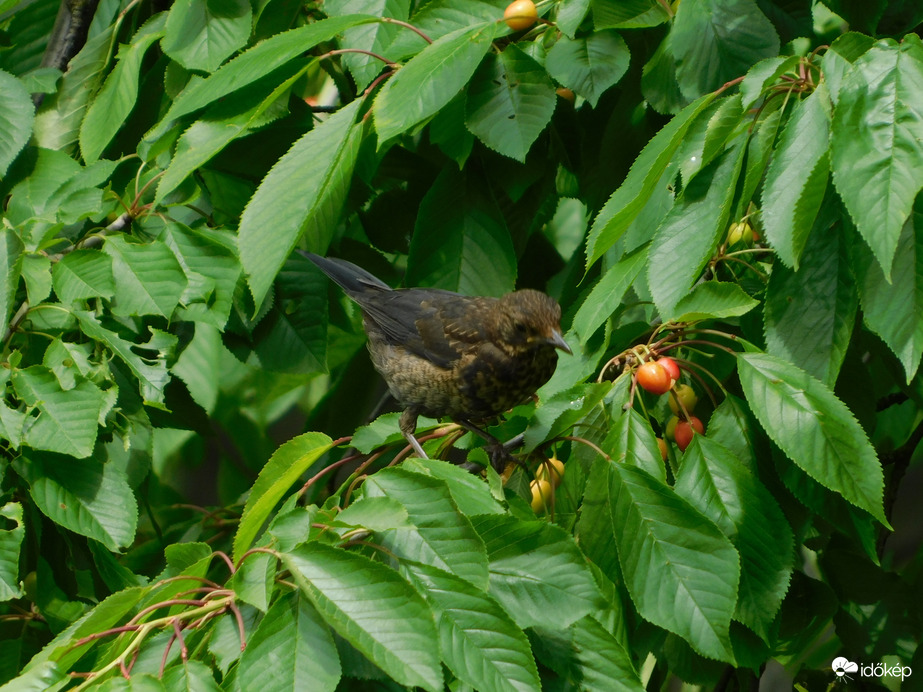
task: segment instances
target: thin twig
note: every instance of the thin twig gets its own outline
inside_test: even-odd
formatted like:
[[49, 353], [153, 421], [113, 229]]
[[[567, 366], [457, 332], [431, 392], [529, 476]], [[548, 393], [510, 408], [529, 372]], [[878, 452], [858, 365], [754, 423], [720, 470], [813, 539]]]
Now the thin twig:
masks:
[[380, 17], [378, 20], [385, 23], [393, 24], [407, 28], [418, 34], [422, 38], [429, 44], [433, 44], [433, 40], [425, 33], [416, 27], [406, 22], [388, 17]]

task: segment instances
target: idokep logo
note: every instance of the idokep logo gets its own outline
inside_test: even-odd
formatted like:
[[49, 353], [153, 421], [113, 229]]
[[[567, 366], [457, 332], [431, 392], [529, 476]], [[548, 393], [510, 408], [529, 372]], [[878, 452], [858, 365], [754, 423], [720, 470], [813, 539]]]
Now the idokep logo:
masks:
[[843, 657], [839, 657], [833, 660], [831, 666], [838, 680], [852, 680], [851, 674], [866, 678], [899, 677], [902, 681], [911, 675], [912, 671], [910, 667], [897, 665], [891, 666], [883, 663], [871, 664], [858, 664]]
[[847, 674], [858, 672], [858, 664], [850, 661], [844, 657], [839, 657], [834, 659], [831, 665], [834, 672], [838, 678], [853, 679]]

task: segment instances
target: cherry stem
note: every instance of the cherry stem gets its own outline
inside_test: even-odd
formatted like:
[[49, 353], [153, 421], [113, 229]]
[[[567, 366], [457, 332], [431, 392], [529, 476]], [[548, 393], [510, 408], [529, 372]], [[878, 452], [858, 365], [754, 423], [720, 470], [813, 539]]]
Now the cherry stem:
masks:
[[379, 17], [378, 20], [384, 23], [394, 24], [411, 30], [417, 34], [429, 44], [433, 44], [433, 40], [425, 33], [416, 27], [406, 22], [388, 17]]
[[380, 61], [393, 68], [397, 64], [378, 54], [367, 50], [355, 48], [345, 48], [332, 50], [319, 56], [318, 59], [324, 59], [338, 55], [353, 53], [368, 55]]
[[595, 450], [600, 455], [608, 461], [612, 461], [611, 457], [598, 446], [594, 443], [584, 438], [577, 436], [563, 436], [561, 439], [567, 440], [583, 444]]
[[696, 370], [700, 370], [714, 379], [719, 388], [724, 392], [724, 388], [714, 375], [706, 368], [695, 362], [683, 359], [676, 358], [677, 362], [681, 363], [689, 374], [697, 380], [706, 392], [714, 407], [718, 406], [717, 400], [713, 391], [706, 381]]
[[733, 255], [724, 255], [723, 258], [724, 260], [737, 262], [745, 266], [758, 275], [764, 282], [768, 281], [768, 277], [765, 273], [761, 271], [744, 260], [739, 258], [732, 254]]

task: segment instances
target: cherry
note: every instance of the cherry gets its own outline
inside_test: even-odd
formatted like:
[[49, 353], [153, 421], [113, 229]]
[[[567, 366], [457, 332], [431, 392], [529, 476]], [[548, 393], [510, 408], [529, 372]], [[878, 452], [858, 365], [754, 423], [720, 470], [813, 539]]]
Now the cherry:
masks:
[[731, 225], [728, 235], [727, 242], [729, 246], [734, 245], [740, 242], [749, 243], [753, 241], [754, 237], [754, 231], [748, 222], [742, 221]]
[[666, 393], [672, 387], [673, 381], [668, 372], [659, 362], [649, 361], [642, 364], [637, 371], [637, 382], [641, 387], [650, 392], [658, 395]]
[[680, 377], [680, 369], [678, 364], [671, 358], [667, 357], [663, 357], [655, 361], [665, 368], [673, 381], [678, 381]]
[[678, 416], [684, 407], [686, 414], [691, 414], [696, 406], [698, 399], [692, 387], [686, 384], [681, 384], [674, 387], [669, 399], [669, 405], [672, 412]]
[[676, 426], [674, 433], [675, 441], [680, 450], [684, 451], [691, 442], [694, 434], [704, 434], [704, 425], [701, 420], [694, 416], [690, 416], [689, 421], [679, 421]]
[[510, 29], [517, 31], [527, 29], [535, 24], [537, 17], [537, 10], [533, 0], [515, 0], [508, 5], [504, 12], [504, 18], [505, 22]]
[[554, 489], [549, 481], [542, 479], [537, 479], [530, 482], [531, 496], [530, 506], [537, 515], [542, 512], [551, 504], [554, 493]]
[[536, 479], [550, 481], [555, 488], [562, 480], [565, 468], [563, 462], [555, 457], [551, 458], [541, 463], [535, 474]]
[[660, 453], [663, 461], [666, 461], [668, 454], [668, 446], [666, 442], [663, 438], [657, 438], [657, 442]]

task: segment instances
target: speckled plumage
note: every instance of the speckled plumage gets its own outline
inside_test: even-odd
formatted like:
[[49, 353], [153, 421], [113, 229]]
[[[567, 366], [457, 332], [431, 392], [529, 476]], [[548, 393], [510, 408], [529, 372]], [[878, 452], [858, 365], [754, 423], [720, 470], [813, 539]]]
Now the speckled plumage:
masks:
[[448, 417], [466, 424], [484, 422], [528, 399], [553, 374], [557, 361], [556, 348], [570, 352], [560, 333], [560, 306], [549, 296], [534, 290], [520, 290], [499, 298], [466, 296], [444, 290], [423, 288], [392, 289], [368, 272], [346, 261], [305, 254], [362, 308], [372, 362], [402, 407], [401, 431], [422, 454], [413, 436], [418, 414], [435, 418]]

